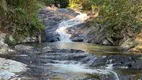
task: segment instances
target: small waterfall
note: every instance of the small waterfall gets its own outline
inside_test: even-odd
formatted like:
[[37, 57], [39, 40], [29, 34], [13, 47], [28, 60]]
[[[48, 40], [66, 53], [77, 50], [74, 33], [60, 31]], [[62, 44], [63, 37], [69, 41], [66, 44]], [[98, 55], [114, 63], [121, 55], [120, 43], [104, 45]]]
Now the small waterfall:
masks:
[[83, 64], [79, 63], [76, 62], [76, 63], [72, 61], [71, 62], [67, 61], [57, 61], [57, 63], [55, 64], [49, 64], [52, 65], [58, 69], [58, 70], [63, 72], [64, 73], [68, 72], [73, 73], [83, 73], [96, 74], [94, 73], [99, 74], [109, 75], [110, 74], [114, 75], [115, 80], [120, 80], [118, 75], [114, 70], [113, 72], [112, 66], [109, 66], [109, 65], [104, 69], [89, 69], [91, 68], [87, 67], [87, 64]]
[[[97, 58], [97, 56], [90, 54], [88, 54], [84, 52], [75, 52], [74, 50], [74, 52], [67, 50], [66, 51], [64, 50], [63, 52], [59, 53], [50, 53], [49, 52], [48, 57], [44, 55], [42, 56], [51, 60], [50, 63], [45, 64], [48, 65], [52, 66], [53, 69], [54, 67], [53, 72], [62, 74], [66, 74], [70, 73], [75, 74], [91, 74], [93, 75], [94, 74], [107, 76], [105, 75], [112, 75], [110, 76], [114, 79], [111, 80], [119, 80], [119, 76], [113, 69], [113, 64], [108, 64], [104, 66], [100, 66], [100, 68], [96, 67], [93, 67], [89, 66], [96, 62]], [[106, 78], [102, 76], [102, 79]], [[77, 57], [79, 59], [74, 59]]]
[[71, 36], [72, 35], [67, 33], [67, 28], [72, 27], [74, 26], [82, 23], [90, 17], [86, 16], [88, 15], [84, 13], [80, 13], [79, 15], [72, 19], [66, 21], [62, 21], [59, 25], [57, 31], [56, 29], [57, 34], [58, 32], [60, 36], [60, 41], [65, 42], [71, 42], [70, 38]]

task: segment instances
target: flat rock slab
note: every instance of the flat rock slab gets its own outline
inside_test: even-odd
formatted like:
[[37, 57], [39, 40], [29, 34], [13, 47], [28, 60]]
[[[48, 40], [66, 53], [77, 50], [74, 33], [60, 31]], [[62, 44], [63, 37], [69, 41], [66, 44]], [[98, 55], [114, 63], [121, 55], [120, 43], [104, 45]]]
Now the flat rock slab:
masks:
[[10, 79], [17, 77], [17, 74], [15, 73], [18, 73], [26, 71], [27, 70], [26, 66], [28, 66], [24, 64], [16, 61], [3, 58], [0, 58], [0, 80], [4, 79], [5, 80], [10, 80], [8, 79], [12, 80]]

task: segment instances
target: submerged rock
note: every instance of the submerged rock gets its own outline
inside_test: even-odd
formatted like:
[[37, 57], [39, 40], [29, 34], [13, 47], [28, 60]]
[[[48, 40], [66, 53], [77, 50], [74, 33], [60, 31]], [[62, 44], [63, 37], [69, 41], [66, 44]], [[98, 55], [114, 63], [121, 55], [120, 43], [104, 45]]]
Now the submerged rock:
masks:
[[38, 52], [37, 48], [32, 47], [34, 46], [21, 45], [17, 45], [16, 44], [15, 49], [18, 53], [24, 54], [22, 55], [29, 53], [27, 54], [31, 53], [29, 54], [37, 53], [38, 53]]
[[22, 50], [20, 51], [24, 50], [27, 51], [25, 50], [30, 50], [34, 48], [32, 46], [20, 45], [16, 45], [15, 48], [17, 50]]

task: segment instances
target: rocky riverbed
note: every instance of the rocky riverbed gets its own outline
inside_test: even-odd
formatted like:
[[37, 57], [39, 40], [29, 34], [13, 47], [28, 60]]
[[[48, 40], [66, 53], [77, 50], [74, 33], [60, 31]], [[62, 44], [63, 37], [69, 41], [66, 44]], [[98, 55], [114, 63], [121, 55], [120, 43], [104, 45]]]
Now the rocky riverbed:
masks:
[[[6, 58], [8, 57], [2, 57], [4, 58], [0, 57], [0, 80], [13, 80], [20, 79], [19, 75], [21, 75], [19, 74], [27, 70], [27, 67], [25, 66], [28, 66], [24, 64], [13, 60], [7, 59]], [[5, 41], [5, 38], [6, 34], [2, 33], [0, 33], [0, 54], [1, 56], [8, 55], [14, 55], [15, 51], [16, 50], [11, 49], [4, 41]]]
[[[142, 79], [141, 77], [137, 77], [142, 75], [142, 65], [140, 64], [142, 61], [142, 56], [130, 53], [124, 52], [119, 51], [118, 47], [116, 47], [102, 46], [82, 43], [69, 43], [71, 44], [63, 43], [44, 43], [42, 44], [20, 45], [15, 46], [15, 50], [19, 53], [15, 55], [9, 55], [9, 58], [22, 63], [26, 64], [29, 69], [24, 73], [20, 75], [21, 80], [22, 79], [33, 80], [44, 80], [51, 79], [55, 80], [60, 79], [64, 80], [71, 79], [76, 79], [74, 80], [83, 79], [93, 79], [108, 80], [106, 79], [113, 80], [128, 80], [132, 79], [133, 80]], [[89, 50], [85, 48], [83, 47], [87, 47]], [[94, 46], [96, 47], [91, 47]], [[78, 50], [81, 49], [83, 50]]]

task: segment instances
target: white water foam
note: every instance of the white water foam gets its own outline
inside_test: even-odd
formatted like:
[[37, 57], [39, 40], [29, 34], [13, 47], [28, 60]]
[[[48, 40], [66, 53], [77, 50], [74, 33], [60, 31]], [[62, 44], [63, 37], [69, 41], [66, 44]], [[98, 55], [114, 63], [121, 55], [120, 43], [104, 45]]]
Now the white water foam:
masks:
[[58, 70], [64, 72], [62, 73], [67, 73], [65, 72], [70, 73], [84, 73], [95, 74], [93, 73], [100, 74], [113, 74], [115, 76], [115, 80], [119, 80], [119, 78], [116, 72], [114, 71], [113, 70], [113, 65], [111, 64], [106, 67], [107, 68], [101, 69], [96, 69], [98, 68], [92, 69], [88, 67], [86, 67], [87, 65], [86, 64], [76, 63], [73, 61], [72, 62], [66, 61], [54, 61], [58, 63], [54, 64], [50, 64], [53, 66], [57, 68]]
[[113, 64], [108, 64], [106, 68], [109, 72], [113, 73], [116, 79], [117, 80], [119, 80], [119, 77], [117, 73], [113, 71]]
[[84, 13], [79, 13], [81, 14], [72, 19], [66, 21], [62, 21], [59, 25], [57, 30], [55, 31], [59, 33], [60, 37], [60, 41], [65, 42], [71, 42], [70, 38], [71, 36], [71, 34], [68, 34], [66, 29], [70, 27], [73, 27], [74, 26], [82, 23], [90, 17], [86, 16], [88, 15]]
[[77, 64], [52, 64], [60, 70], [68, 72], [77, 73], [88, 73], [93, 74], [91, 73], [105, 74], [109, 74], [109, 72], [99, 69], [94, 69], [96, 70], [90, 69], [85, 67], [85, 65]]

